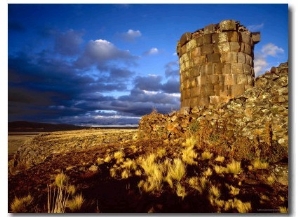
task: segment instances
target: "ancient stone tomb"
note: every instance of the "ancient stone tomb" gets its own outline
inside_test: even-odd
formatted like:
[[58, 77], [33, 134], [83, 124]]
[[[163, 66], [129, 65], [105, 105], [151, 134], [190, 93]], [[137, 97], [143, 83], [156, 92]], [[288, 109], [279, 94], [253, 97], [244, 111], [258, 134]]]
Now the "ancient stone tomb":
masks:
[[252, 33], [237, 21], [233, 20], [224, 20], [217, 24], [212, 24], [207, 26], [192, 33], [187, 32], [182, 35], [177, 45], [177, 53], [179, 57], [180, 67], [180, 81], [181, 103], [181, 108], [199, 106], [218, 105], [244, 93], [248, 89], [253, 87], [254, 83], [253, 53], [254, 45], [260, 41], [260, 33]]

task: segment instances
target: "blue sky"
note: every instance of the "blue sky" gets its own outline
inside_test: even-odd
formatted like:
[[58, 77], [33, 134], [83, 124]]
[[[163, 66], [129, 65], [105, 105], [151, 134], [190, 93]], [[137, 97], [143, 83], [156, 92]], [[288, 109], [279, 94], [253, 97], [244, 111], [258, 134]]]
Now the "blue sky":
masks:
[[176, 44], [184, 32], [193, 32], [210, 24], [214, 24], [226, 19], [232, 19], [239, 21], [251, 31], [259, 31], [261, 35], [261, 41], [255, 45], [255, 71], [257, 76], [279, 64], [288, 61], [289, 45], [288, 4], [177, 4], [38, 4], [8, 4], [8, 121], [22, 120], [55, 123], [65, 123], [81, 125], [137, 124], [141, 116], [150, 112], [154, 109], [164, 113], [179, 109], [180, 105], [178, 58], [176, 54]]

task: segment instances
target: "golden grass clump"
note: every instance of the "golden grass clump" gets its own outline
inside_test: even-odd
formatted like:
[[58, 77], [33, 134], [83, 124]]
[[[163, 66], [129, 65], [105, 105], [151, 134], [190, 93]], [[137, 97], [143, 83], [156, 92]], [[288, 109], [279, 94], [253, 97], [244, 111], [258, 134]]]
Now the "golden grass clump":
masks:
[[224, 161], [225, 157], [218, 155], [215, 159], [216, 162], [218, 162], [222, 163]]
[[174, 162], [173, 164], [169, 166], [168, 171], [167, 177], [168, 176], [169, 176], [173, 179], [179, 181], [185, 176], [186, 171], [185, 164], [180, 160], [182, 159], [177, 158], [175, 160], [174, 158]]
[[70, 195], [74, 194], [76, 190], [74, 186], [68, 184], [68, 182], [69, 178], [63, 173], [61, 173], [56, 175], [53, 188], [52, 189], [52, 185], [48, 185], [48, 202], [47, 200], [48, 213], [63, 213], [65, 212], [66, 204], [68, 200]]
[[239, 188], [235, 188], [234, 186], [226, 184], [227, 188], [228, 186], [229, 192], [230, 194], [234, 196], [238, 195], [240, 190]]
[[213, 153], [211, 153], [208, 151], [204, 151], [201, 155], [201, 156], [203, 160], [207, 160], [211, 159], [211, 158], [213, 155]]
[[272, 185], [276, 180], [276, 178], [272, 173], [271, 175], [267, 177], [267, 180], [268, 184]]
[[110, 155], [109, 155], [105, 157], [104, 162], [109, 163], [112, 159]]
[[197, 164], [197, 162], [193, 159], [197, 158], [197, 154], [194, 150], [192, 146], [191, 146], [189, 147], [188, 147], [182, 151], [182, 160], [186, 163], [190, 165]]
[[253, 164], [254, 169], [267, 169], [269, 165], [267, 162], [261, 162], [261, 160], [257, 158], [258, 159], [256, 159], [252, 161], [252, 166]]
[[31, 203], [32, 203], [33, 199], [31, 195], [28, 195], [24, 197], [19, 198], [17, 197], [16, 196], [10, 205], [11, 211], [14, 213], [22, 213], [29, 212], [28, 207]]
[[124, 161], [125, 153], [122, 151], [118, 151], [114, 153], [114, 158], [116, 159], [116, 163], [120, 163]]
[[204, 191], [202, 190], [200, 185], [200, 181], [198, 177], [192, 177], [188, 179], [188, 183], [191, 187], [195, 189], [201, 193]]
[[104, 159], [103, 159], [99, 157], [98, 157], [96, 161], [97, 166], [98, 165], [102, 165], [104, 163]]
[[192, 136], [192, 137], [187, 138], [185, 142], [181, 144], [184, 146], [187, 147], [194, 147], [195, 146], [197, 142], [196, 138]]
[[220, 192], [219, 188], [213, 185], [212, 185], [209, 190], [210, 195], [217, 199], [221, 196], [221, 192]]
[[278, 206], [280, 207], [278, 208], [280, 213], [288, 213], [288, 208], [282, 206]]
[[126, 169], [122, 171], [121, 175], [122, 179], [126, 179], [130, 177], [130, 171]]
[[207, 170], [203, 172], [203, 175], [206, 177], [208, 177], [212, 175], [212, 171], [211, 168], [208, 168]]
[[155, 162], [156, 157], [155, 154], [150, 154], [146, 159], [142, 159], [141, 162], [141, 166], [144, 170], [146, 177], [147, 175], [147, 181], [141, 180], [138, 186], [147, 192], [150, 192], [156, 190], [160, 190], [163, 179], [163, 172], [164, 170], [163, 165], [160, 165]]
[[136, 162], [128, 158], [122, 163], [121, 167], [124, 168], [126, 168], [130, 170], [136, 170], [137, 168]]
[[66, 205], [72, 212], [79, 211], [81, 208], [84, 202], [84, 196], [83, 198], [82, 194], [78, 194], [80, 195], [76, 195], [72, 200], [68, 200]]
[[58, 187], [62, 187], [66, 185], [68, 181], [68, 177], [63, 173], [59, 173], [61, 174], [57, 174], [55, 178], [55, 185]]
[[216, 165], [215, 164], [214, 169], [217, 174], [227, 173], [227, 169], [228, 168], [224, 167], [218, 165]]
[[176, 192], [177, 196], [182, 198], [183, 200], [184, 198], [187, 194], [185, 190], [185, 187], [183, 186], [179, 183], [177, 183], [176, 188]]
[[241, 173], [242, 171], [241, 167], [241, 163], [238, 161], [233, 160], [231, 163], [227, 164], [227, 171], [225, 172], [229, 173], [236, 174], [234, 175]]
[[164, 148], [159, 148], [157, 151], [157, 155], [159, 158], [163, 158], [166, 154], [166, 149]]
[[252, 207], [251, 208], [251, 204], [252, 203], [248, 202], [243, 203], [241, 200], [234, 198], [233, 205], [233, 207], [235, 207], [239, 213], [246, 213], [251, 211]]

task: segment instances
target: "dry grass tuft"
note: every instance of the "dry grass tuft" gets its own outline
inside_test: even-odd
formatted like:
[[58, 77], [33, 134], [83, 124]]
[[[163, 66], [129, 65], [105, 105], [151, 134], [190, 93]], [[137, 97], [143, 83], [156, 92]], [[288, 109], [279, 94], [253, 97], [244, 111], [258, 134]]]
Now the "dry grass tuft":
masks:
[[28, 208], [28, 207], [31, 203], [33, 200], [32, 196], [30, 195], [25, 196], [27, 197], [23, 197], [21, 198], [15, 197], [15, 198], [11, 204], [10, 205], [11, 211], [14, 213], [24, 213], [29, 211]]
[[269, 165], [267, 162], [261, 162], [261, 160], [260, 159], [256, 159], [252, 161], [252, 166], [253, 164], [254, 169], [267, 169]]
[[84, 204], [84, 199], [82, 195], [83, 194], [78, 194], [80, 195], [76, 195], [72, 200], [68, 200], [66, 204], [66, 205], [72, 212], [79, 211], [81, 209], [83, 202]]
[[212, 159], [210, 158], [214, 155], [208, 151], [204, 151], [201, 155], [201, 156], [203, 160], [207, 160]]
[[229, 173], [236, 174], [234, 175], [241, 173], [242, 171], [241, 167], [241, 163], [238, 161], [233, 160], [231, 163], [227, 164], [227, 171], [225, 172]]
[[215, 161], [223, 163], [222, 162], [224, 161], [225, 157], [218, 155], [215, 159]]
[[192, 146], [191, 146], [189, 147], [188, 147], [182, 151], [182, 160], [186, 163], [190, 165], [197, 164], [197, 162], [193, 159], [197, 158], [197, 154], [194, 150]]

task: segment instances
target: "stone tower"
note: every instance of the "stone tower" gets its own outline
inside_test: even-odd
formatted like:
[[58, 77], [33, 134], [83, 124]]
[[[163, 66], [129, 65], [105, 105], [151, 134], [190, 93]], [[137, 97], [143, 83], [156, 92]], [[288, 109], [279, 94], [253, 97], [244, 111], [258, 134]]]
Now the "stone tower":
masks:
[[233, 20], [224, 20], [219, 23], [209, 25], [192, 33], [187, 32], [182, 35], [177, 45], [177, 52], [180, 62], [180, 81], [181, 103], [181, 108], [200, 106], [207, 106], [211, 105], [216, 106], [244, 93], [247, 89], [253, 87], [255, 74], [253, 66], [254, 50], [254, 45], [260, 41], [260, 33], [256, 32], [252, 33], [237, 21]]

